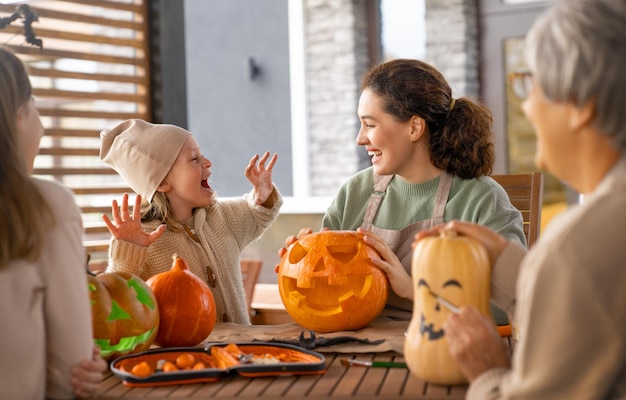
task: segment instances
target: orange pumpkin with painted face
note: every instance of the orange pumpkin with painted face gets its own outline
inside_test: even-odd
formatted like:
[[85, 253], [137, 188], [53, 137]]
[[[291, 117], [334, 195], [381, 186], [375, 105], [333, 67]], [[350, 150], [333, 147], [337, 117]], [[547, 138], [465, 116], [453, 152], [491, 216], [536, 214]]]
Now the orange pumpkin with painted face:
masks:
[[385, 273], [371, 262], [371, 257], [381, 257], [375, 250], [364, 242], [362, 234], [352, 231], [322, 231], [302, 236], [290, 245], [279, 263], [278, 278], [279, 293], [288, 313], [302, 327], [319, 332], [331, 332], [360, 329], [366, 326], [379, 315], [386, 303], [388, 295], [388, 281]]
[[466, 383], [466, 379], [450, 354], [444, 335], [443, 325], [451, 312], [437, 301], [430, 290], [458, 307], [471, 305], [487, 316], [491, 316], [490, 303], [491, 267], [488, 254], [482, 244], [470, 237], [459, 235], [453, 230], [443, 230], [439, 237], [426, 237], [415, 243], [412, 260], [412, 276], [414, 295], [414, 303], [412, 317], [404, 343], [404, 357], [411, 372], [419, 378], [431, 383], [446, 385]]

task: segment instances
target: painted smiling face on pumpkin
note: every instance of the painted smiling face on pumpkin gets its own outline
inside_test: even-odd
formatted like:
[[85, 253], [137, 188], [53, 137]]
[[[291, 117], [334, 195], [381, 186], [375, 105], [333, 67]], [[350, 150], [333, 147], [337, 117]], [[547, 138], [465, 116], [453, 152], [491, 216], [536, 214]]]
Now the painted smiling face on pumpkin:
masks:
[[371, 257], [379, 257], [375, 250], [362, 241], [363, 235], [352, 231], [323, 231], [303, 236], [290, 246], [279, 263], [278, 281], [281, 298], [289, 315], [299, 324], [305, 328], [320, 332], [329, 332], [360, 329], [368, 325], [384, 308], [388, 294], [388, 283], [385, 273], [371, 262]]
[[[437, 340], [443, 338], [444, 334], [442, 326], [448, 316], [449, 310], [441, 305], [430, 292], [431, 291], [440, 295], [447, 299], [454, 297], [460, 297], [458, 292], [463, 290], [462, 284], [456, 279], [448, 279], [439, 287], [432, 287], [424, 278], [419, 278], [417, 287], [420, 296], [426, 296], [423, 299], [424, 308], [422, 311], [420, 321], [420, 333], [426, 336], [427, 340]], [[427, 320], [424, 310], [428, 310], [429, 317]]]
[[466, 379], [450, 355], [443, 327], [451, 312], [440, 304], [430, 291], [434, 292], [458, 307], [470, 305], [476, 308], [485, 315], [490, 315], [490, 277], [491, 269], [488, 254], [484, 247], [476, 240], [463, 236], [458, 236], [452, 231], [443, 230], [441, 236], [423, 238], [414, 245], [412, 264], [412, 276], [414, 292], [413, 315], [407, 331], [404, 347], [405, 358], [412, 373], [425, 381], [438, 384], [451, 384], [464, 383]]

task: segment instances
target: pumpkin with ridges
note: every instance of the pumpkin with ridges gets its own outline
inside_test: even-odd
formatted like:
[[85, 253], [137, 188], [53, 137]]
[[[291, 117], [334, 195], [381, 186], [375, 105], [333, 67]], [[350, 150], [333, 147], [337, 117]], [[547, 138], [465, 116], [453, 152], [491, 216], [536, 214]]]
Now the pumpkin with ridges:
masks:
[[315, 233], [304, 235], [291, 244], [281, 259], [278, 271], [278, 285], [281, 298], [289, 315], [299, 324], [305, 328], [320, 332], [330, 332], [359, 329], [365, 327], [380, 314], [387, 301], [389, 284], [385, 273], [370, 260], [374, 257], [381, 257], [374, 249], [363, 241], [363, 234], [352, 231], [321, 231]]
[[114, 272], [110, 273], [102, 273], [96, 276], [88, 275], [88, 285], [92, 310], [92, 320], [94, 341], [100, 348], [102, 357], [109, 360], [122, 355], [137, 353], [149, 349], [156, 336], [159, 325], [159, 312], [156, 297], [150, 288], [142, 279], [135, 275], [127, 272]]
[[470, 305], [476, 308], [484, 315], [491, 316], [490, 303], [491, 268], [488, 253], [481, 243], [471, 237], [458, 235], [455, 231], [444, 229], [439, 236], [425, 237], [414, 244], [412, 263], [412, 276], [414, 295], [414, 306], [404, 345], [404, 357], [411, 372], [419, 378], [431, 383], [446, 385], [466, 383], [466, 379], [450, 354], [442, 326], [450, 314], [449, 310], [441, 306], [430, 291], [434, 292], [458, 307]]
[[207, 338], [214, 328], [216, 320], [216, 307], [214, 297], [211, 290], [206, 283], [190, 271], [185, 260], [178, 256], [174, 255], [171, 270], [152, 276], [146, 282], [152, 289], [159, 303], [160, 323], [159, 329], [154, 342], [162, 347], [176, 347], [195, 346]]

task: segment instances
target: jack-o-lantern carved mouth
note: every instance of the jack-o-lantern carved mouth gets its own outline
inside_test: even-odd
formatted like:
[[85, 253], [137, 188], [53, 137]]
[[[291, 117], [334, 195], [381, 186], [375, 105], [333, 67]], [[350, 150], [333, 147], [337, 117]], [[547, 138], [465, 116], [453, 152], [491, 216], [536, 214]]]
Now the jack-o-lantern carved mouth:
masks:
[[[327, 316], [343, 313], [343, 308], [342, 304], [350, 300], [364, 299], [370, 291], [373, 283], [373, 275], [349, 275], [345, 284], [335, 285], [329, 284], [327, 277], [312, 278], [310, 281], [310, 287], [302, 288], [297, 286], [297, 280], [292, 278], [284, 277], [282, 282], [291, 304], [298, 304], [299, 309], [310, 313], [314, 315]], [[339, 293], [339, 296], [329, 296], [328, 293]]]
[[156, 329], [155, 327], [141, 334], [130, 337], [121, 338], [117, 344], [111, 344], [111, 339], [100, 339], [94, 338], [94, 343], [100, 347], [100, 355], [103, 357], [107, 357], [116, 352], [134, 350], [137, 346], [148, 343]]
[[444, 335], [444, 329], [435, 330], [433, 322], [426, 324], [426, 318], [422, 313], [420, 324], [420, 334], [427, 334], [427, 338], [431, 341], [441, 339]]

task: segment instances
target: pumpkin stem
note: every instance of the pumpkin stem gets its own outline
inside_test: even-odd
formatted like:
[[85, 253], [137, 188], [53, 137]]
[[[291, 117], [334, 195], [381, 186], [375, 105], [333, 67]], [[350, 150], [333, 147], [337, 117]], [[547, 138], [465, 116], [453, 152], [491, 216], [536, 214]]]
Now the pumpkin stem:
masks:
[[171, 269], [174, 270], [180, 270], [184, 271], [185, 270], [189, 270], [189, 268], [185, 260], [181, 257], [179, 257], [175, 252], [172, 258], [173, 258], [173, 264]]

